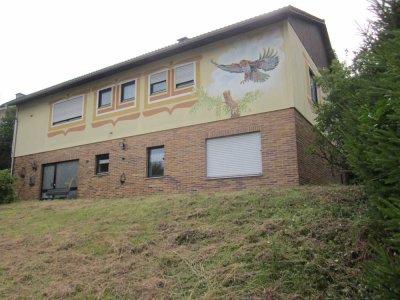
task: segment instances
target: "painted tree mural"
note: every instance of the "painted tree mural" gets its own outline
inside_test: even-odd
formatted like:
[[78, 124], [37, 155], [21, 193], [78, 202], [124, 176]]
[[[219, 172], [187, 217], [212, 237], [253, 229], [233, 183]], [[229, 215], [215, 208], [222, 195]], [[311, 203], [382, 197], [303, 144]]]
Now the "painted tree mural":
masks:
[[262, 84], [266, 82], [271, 76], [268, 72], [273, 70], [279, 65], [279, 57], [276, 50], [269, 48], [264, 48], [262, 52], [258, 54], [258, 59], [253, 60], [245, 59], [238, 59], [239, 63], [220, 64], [211, 59], [211, 63], [217, 68], [214, 72], [228, 72], [230, 77], [240, 74], [243, 74], [242, 80], [233, 85], [223, 81], [216, 81], [222, 83], [222, 85], [231, 86], [231, 89], [224, 90], [222, 93], [222, 97], [209, 95], [203, 88], [197, 90], [196, 94], [197, 98], [196, 104], [192, 107], [191, 112], [195, 112], [202, 109], [206, 109], [209, 111], [214, 111], [217, 117], [224, 115], [228, 115], [232, 118], [240, 117], [244, 113], [250, 111], [250, 105], [259, 98], [261, 98], [262, 92], [257, 88], [244, 94], [244, 96], [238, 99], [234, 99], [233, 93], [231, 90], [238, 86], [248, 85], [249, 83]]
[[201, 110], [215, 111], [214, 112], [218, 118], [222, 115], [229, 116], [232, 118], [239, 117], [243, 113], [250, 111], [250, 104], [259, 99], [261, 95], [260, 91], [249, 92], [245, 94], [245, 96], [238, 100], [234, 100], [229, 89], [223, 92], [223, 96], [211, 96], [203, 89], [199, 89], [196, 91], [197, 101], [190, 111], [194, 113]]

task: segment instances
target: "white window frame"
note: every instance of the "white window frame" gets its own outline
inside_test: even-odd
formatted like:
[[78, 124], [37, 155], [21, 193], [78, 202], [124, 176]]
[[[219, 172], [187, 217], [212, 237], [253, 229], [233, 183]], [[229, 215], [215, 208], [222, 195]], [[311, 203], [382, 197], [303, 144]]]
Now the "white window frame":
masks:
[[[110, 161], [110, 157], [109, 153], [103, 153], [105, 154], [100, 154], [96, 155], [96, 159], [95, 174], [98, 175], [104, 175], [109, 174]], [[108, 166], [108, 171], [106, 172], [99, 172], [100, 166], [107, 164]], [[108, 155], [108, 158], [106, 159], [100, 159], [100, 156], [105, 156], [103, 155]]]
[[[167, 93], [169, 88], [169, 69], [163, 69], [156, 72], [154, 72], [148, 75], [148, 93], [149, 97], [160, 95]], [[152, 95], [151, 90], [151, 76], [155, 75], [156, 74], [163, 73], [161, 72], [166, 72], [166, 90], [161, 92], [153, 93]]]
[[[174, 89], [177, 90], [182, 89], [193, 86], [196, 86], [196, 63], [194, 62], [188, 62], [186, 63], [179, 64], [175, 66], [174, 67]], [[193, 83], [191, 84], [186, 85], [179, 87], [177, 87], [176, 78], [176, 73], [177, 75], [176, 69], [183, 66], [188, 65], [191, 64], [193, 65]]]
[[[103, 87], [97, 90], [97, 97], [96, 106], [97, 110], [98, 110], [112, 106], [113, 102], [114, 85], [113, 87], [113, 85], [109, 85], [111, 86]], [[111, 100], [110, 104], [101, 106], [99, 106], [100, 100], [100, 92], [107, 89], [110, 89], [111, 87]]]
[[[122, 104], [128, 103], [132, 101], [134, 102], [134, 107], [136, 107], [137, 93], [138, 86], [137, 85], [137, 78], [131, 78], [133, 79], [126, 80], [120, 83], [119, 84], [120, 92], [119, 99], [119, 103]], [[126, 84], [127, 83], [131, 82], [134, 81], [135, 83], [135, 94], [134, 99], [131, 99], [126, 101], [122, 101], [122, 85]]]
[[[75, 122], [80, 121], [83, 119], [84, 115], [85, 99], [85, 95], [83, 94], [79, 95], [78, 95], [57, 101], [52, 104], [51, 119], [51, 127], [54, 127], [66, 124]], [[82, 108], [81, 117], [79, 118], [73, 119], [73, 120], [57, 122], [59, 123], [55, 124], [54, 123], [53, 119], [54, 117], [54, 109], [55, 105], [64, 102], [66, 102], [78, 97], [82, 97]]]

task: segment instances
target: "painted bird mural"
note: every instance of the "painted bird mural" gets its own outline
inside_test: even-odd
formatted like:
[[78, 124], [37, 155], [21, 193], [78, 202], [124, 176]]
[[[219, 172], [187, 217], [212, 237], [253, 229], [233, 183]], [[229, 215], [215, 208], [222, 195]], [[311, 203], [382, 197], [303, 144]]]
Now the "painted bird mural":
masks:
[[258, 82], [264, 82], [271, 76], [265, 72], [270, 71], [276, 68], [279, 63], [279, 57], [276, 51], [272, 49], [268, 48], [268, 50], [264, 49], [262, 54], [261, 52], [258, 60], [252, 61], [243, 59], [238, 63], [233, 63], [229, 65], [218, 64], [214, 60], [210, 60], [215, 66], [224, 71], [232, 73], [244, 73], [244, 79], [239, 83], [243, 84], [249, 81]]

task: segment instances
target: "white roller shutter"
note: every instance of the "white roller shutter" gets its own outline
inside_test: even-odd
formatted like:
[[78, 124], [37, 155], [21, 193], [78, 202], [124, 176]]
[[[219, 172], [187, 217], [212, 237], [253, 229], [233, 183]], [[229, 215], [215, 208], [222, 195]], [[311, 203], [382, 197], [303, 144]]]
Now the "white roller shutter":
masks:
[[77, 119], [82, 117], [83, 105], [83, 96], [78, 96], [65, 101], [59, 102], [54, 104], [53, 109], [53, 114], [52, 123], [55, 124], [68, 121], [71, 120]]
[[194, 80], [194, 64], [192, 63], [184, 65], [175, 68], [175, 82], [176, 86], [179, 86], [186, 83], [192, 83]]
[[207, 139], [207, 178], [213, 178], [246, 176], [262, 175], [261, 134], [257, 132], [255, 133], [251, 133], [219, 138]]
[[150, 77], [150, 84], [158, 83], [159, 82], [166, 81], [167, 71], [165, 71], [158, 73], [154, 74], [153, 73]]

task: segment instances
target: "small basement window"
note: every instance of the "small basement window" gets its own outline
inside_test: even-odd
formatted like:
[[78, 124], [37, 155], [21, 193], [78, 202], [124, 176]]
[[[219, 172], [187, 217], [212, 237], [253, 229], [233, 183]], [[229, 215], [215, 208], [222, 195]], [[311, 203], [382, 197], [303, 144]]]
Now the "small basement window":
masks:
[[175, 87], [178, 88], [194, 85], [194, 63], [190, 63], [185, 65], [179, 66], [175, 68]]
[[126, 102], [131, 100], [135, 100], [136, 88], [136, 83], [134, 79], [133, 81], [127, 82], [122, 84], [121, 87], [121, 100], [120, 98], [121, 103]]
[[167, 88], [167, 71], [164, 71], [162, 72], [150, 75], [150, 95], [158, 94], [159, 93], [166, 92]]
[[105, 88], [107, 89], [100, 90], [98, 93], [98, 108], [99, 108], [111, 105], [112, 93], [112, 88]]
[[103, 154], [99, 155], [96, 155], [96, 174], [107, 174], [109, 171], [109, 154]]
[[318, 96], [317, 83], [315, 79], [315, 76], [312, 70], [310, 69], [309, 68], [309, 73], [310, 91], [311, 99], [314, 104], [318, 104]]
[[164, 175], [164, 146], [157, 146], [159, 147], [154, 147], [148, 148], [148, 177], [160, 177]]

